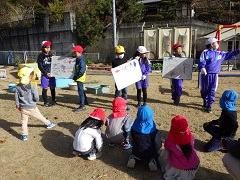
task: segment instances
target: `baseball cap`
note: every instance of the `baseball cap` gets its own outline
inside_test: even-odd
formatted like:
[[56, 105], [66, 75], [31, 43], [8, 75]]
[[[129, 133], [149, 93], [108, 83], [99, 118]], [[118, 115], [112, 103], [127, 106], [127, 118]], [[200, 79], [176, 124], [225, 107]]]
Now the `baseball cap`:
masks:
[[143, 46], [139, 46], [137, 49], [137, 50], [140, 54], [144, 54], [150, 52]]
[[89, 113], [89, 117], [93, 118], [94, 119], [104, 121], [105, 117], [106, 117], [105, 114], [104, 110], [100, 108], [96, 108], [90, 115]]
[[81, 53], [84, 51], [82, 47], [83, 46], [78, 45], [76, 46], [71, 50]]
[[173, 45], [172, 48], [173, 52], [177, 47], [181, 47], [183, 46], [178, 43], [177, 43]]
[[206, 40], [205, 45], [208, 45], [219, 41], [215, 38], [210, 38]]
[[50, 46], [51, 46], [52, 43], [49, 41], [42, 41], [41, 46], [41, 47]]

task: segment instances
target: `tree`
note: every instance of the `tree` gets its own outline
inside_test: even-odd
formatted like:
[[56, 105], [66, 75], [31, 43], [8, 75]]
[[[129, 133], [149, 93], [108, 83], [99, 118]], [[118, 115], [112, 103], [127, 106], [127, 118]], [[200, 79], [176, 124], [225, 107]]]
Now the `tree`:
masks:
[[60, 0], [54, 0], [54, 2], [53, 3], [49, 2], [48, 5], [48, 13], [50, 17], [50, 21], [53, 22], [57, 22], [62, 20], [63, 18], [63, 14], [65, 11], [65, 9], [64, 2]]

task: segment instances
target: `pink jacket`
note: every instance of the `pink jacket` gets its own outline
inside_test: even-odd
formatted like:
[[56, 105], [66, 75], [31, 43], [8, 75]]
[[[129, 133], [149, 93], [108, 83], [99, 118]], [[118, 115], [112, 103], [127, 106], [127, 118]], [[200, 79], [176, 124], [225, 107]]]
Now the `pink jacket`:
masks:
[[172, 166], [179, 169], [189, 169], [193, 168], [197, 166], [199, 162], [199, 158], [194, 148], [194, 138], [192, 135], [191, 140], [191, 144], [193, 149], [192, 154], [190, 157], [189, 162], [187, 159], [184, 155], [182, 151], [181, 150], [180, 146], [171, 142], [168, 138], [166, 139], [164, 145], [166, 150], [168, 150], [168, 160], [171, 166]]

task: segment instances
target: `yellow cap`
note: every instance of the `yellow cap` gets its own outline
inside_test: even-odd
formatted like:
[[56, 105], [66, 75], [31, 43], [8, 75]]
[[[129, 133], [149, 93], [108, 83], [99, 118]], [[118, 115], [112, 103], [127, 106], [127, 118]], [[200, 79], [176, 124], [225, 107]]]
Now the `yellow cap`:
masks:
[[115, 52], [119, 54], [124, 53], [125, 53], [124, 47], [120, 45], [118, 45], [117, 47], [116, 45]]
[[20, 81], [18, 81], [22, 84], [28, 84], [30, 81], [30, 77], [29, 79], [30, 74], [35, 70], [33, 68], [25, 67], [24, 67], [20, 69], [18, 73], [19, 78], [20, 76]]

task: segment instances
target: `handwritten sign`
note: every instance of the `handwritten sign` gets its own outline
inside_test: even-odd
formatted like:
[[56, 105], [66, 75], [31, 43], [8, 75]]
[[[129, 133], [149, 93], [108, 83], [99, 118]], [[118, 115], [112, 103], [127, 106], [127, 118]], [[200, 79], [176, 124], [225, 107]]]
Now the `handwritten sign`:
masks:
[[115, 82], [117, 86], [118, 90], [120, 90], [132, 84], [137, 82], [137, 81], [141, 80], [142, 74], [139, 64], [138, 60], [132, 60], [129, 62], [125, 63], [121, 65], [111, 69], [111, 71], [113, 75]]
[[66, 78], [72, 79], [74, 73], [74, 69], [76, 61], [76, 58], [68, 57], [57, 56], [53, 56], [52, 59], [51, 70], [51, 74], [53, 77]]
[[165, 78], [181, 79], [185, 79], [188, 80], [192, 79], [192, 73], [193, 59], [191, 58], [170, 57], [169, 57], [164, 57], [163, 60], [163, 64], [162, 77]]

